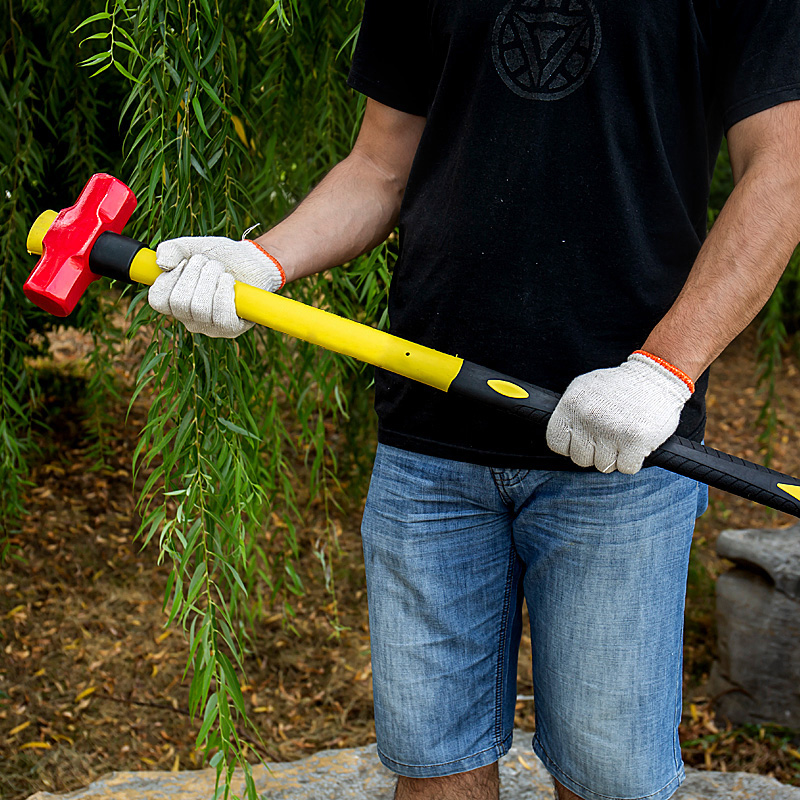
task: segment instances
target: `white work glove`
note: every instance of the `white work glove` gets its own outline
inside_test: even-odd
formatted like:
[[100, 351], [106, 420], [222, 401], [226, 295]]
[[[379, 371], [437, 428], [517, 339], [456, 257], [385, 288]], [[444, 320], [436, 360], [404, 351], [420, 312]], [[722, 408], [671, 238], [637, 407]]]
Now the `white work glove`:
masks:
[[183, 237], [165, 241], [157, 245], [156, 264], [164, 271], [151, 286], [148, 295], [149, 304], [158, 312], [172, 316], [181, 321], [189, 331], [219, 338], [233, 338], [250, 329], [254, 323], [243, 320], [236, 314], [234, 294], [234, 281], [238, 281], [272, 292], [282, 288], [286, 278], [278, 261], [252, 240], [237, 241], [223, 237]]
[[615, 471], [633, 475], [641, 469], [645, 458], [676, 431], [683, 406], [692, 394], [694, 386], [689, 377], [667, 362], [638, 350], [618, 367], [598, 370], [578, 376], [570, 384], [557, 405], [547, 427], [547, 445], [556, 452], [569, 457], [580, 467], [594, 466], [603, 473]]

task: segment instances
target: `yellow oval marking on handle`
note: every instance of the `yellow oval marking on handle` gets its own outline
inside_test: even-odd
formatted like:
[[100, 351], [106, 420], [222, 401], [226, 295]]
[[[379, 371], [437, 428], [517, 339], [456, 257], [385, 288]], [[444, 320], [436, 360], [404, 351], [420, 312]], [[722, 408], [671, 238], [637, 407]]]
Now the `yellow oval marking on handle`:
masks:
[[800, 486], [796, 485], [782, 484], [777, 484], [777, 487], [791, 496], [800, 501]]
[[487, 381], [487, 385], [496, 392], [502, 395], [513, 398], [524, 399], [529, 397], [529, 393], [521, 387], [508, 381], [491, 379]]

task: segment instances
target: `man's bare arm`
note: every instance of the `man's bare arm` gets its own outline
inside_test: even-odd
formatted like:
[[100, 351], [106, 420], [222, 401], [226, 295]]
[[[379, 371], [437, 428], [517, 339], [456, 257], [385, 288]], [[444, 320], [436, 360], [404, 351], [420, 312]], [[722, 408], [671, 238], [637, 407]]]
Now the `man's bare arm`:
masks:
[[752, 320], [770, 296], [800, 238], [800, 100], [776, 106], [739, 122], [727, 134], [735, 187], [711, 231], [677, 300], [643, 345], [643, 349], [672, 363], [696, 380], [723, 350]]
[[341, 264], [371, 249], [386, 239], [394, 228], [410, 170], [425, 123], [425, 118], [401, 112], [370, 99], [357, 140], [349, 156], [339, 163], [286, 219], [256, 240], [263, 247], [280, 261], [289, 281]]

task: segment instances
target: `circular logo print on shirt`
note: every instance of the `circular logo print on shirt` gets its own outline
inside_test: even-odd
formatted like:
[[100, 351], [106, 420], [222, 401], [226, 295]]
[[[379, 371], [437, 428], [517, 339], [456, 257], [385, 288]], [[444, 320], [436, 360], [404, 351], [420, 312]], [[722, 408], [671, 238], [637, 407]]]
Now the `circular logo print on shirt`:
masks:
[[526, 99], [547, 100], [558, 100], [570, 94], [582, 85], [594, 65], [600, 50], [601, 34], [599, 17], [591, 0], [511, 0], [500, 13], [494, 25], [492, 44], [494, 65], [503, 82], [516, 94]]

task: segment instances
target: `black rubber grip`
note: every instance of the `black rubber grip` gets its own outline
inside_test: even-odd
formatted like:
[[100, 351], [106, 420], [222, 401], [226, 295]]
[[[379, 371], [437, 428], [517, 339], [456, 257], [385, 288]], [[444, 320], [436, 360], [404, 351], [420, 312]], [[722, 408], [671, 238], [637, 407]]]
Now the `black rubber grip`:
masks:
[[672, 436], [645, 460], [645, 466], [657, 466], [777, 510], [800, 517], [800, 502], [783, 489], [778, 488], [780, 483], [800, 490], [799, 479], [678, 436]]
[[[546, 424], [560, 398], [559, 394], [504, 375], [496, 371], [465, 361], [447, 392], [469, 397], [540, 424]], [[499, 381], [510, 386], [516, 386], [527, 394], [527, 398], [515, 397], [503, 394], [490, 385]]]
[[135, 256], [145, 245], [129, 237], [108, 231], [104, 231], [97, 239], [91, 250], [89, 258], [89, 268], [97, 275], [129, 283], [133, 283], [130, 277], [130, 267]]
[[[645, 466], [657, 466], [777, 510], [800, 517], [800, 501], [777, 485], [782, 484], [795, 488], [800, 494], [800, 479], [784, 474], [678, 436], [672, 436], [645, 460]], [[547, 423], [560, 398], [559, 394], [465, 361], [461, 370], [450, 386], [449, 392], [472, 398], [532, 422], [543, 425]], [[527, 397], [512, 396], [524, 393]]]

